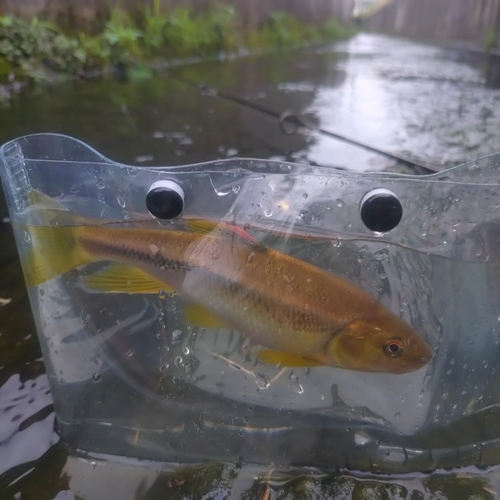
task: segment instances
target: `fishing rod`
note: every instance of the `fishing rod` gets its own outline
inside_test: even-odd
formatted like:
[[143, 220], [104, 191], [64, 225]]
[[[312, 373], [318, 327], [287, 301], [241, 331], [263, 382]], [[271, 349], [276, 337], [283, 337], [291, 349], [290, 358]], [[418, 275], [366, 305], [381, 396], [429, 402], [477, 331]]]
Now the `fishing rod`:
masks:
[[347, 137], [341, 134], [335, 133], [309, 123], [302, 117], [296, 115], [289, 111], [281, 113], [275, 111], [240, 98], [225, 94], [204, 84], [197, 84], [171, 75], [167, 75], [173, 80], [195, 89], [202, 94], [217, 98], [258, 112], [277, 119], [279, 123], [280, 130], [286, 135], [293, 135], [300, 127], [306, 128], [332, 138], [337, 139], [407, 165], [418, 171], [420, 174], [432, 174], [440, 171], [438, 168], [426, 162], [418, 161], [410, 158], [404, 155], [392, 153]]

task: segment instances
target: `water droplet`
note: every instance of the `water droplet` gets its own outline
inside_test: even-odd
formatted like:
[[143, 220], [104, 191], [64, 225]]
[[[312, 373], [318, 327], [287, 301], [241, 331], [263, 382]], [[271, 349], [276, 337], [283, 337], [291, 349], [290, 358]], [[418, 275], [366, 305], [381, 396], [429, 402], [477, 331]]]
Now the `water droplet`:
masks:
[[387, 277], [387, 275], [386, 274], [382, 272], [382, 273], [379, 274], [380, 279], [386, 279]]
[[96, 365], [100, 364], [99, 363], [99, 359], [98, 358], [94, 358], [94, 360], [93, 360]]
[[102, 377], [101, 376], [99, 373], [94, 373], [92, 377], [93, 381], [97, 383], [100, 382]]
[[98, 178], [97, 182], [96, 184], [97, 188], [101, 190], [105, 188], [105, 184], [102, 178]]
[[43, 288], [40, 288], [39, 292], [40, 296], [44, 296], [45, 291], [44, 290]]
[[233, 190], [234, 194], [238, 194], [239, 190], [240, 192], [241, 187], [240, 185], [236, 185], [232, 187], [232, 192]]
[[25, 242], [29, 243], [31, 241], [31, 237], [30, 237], [29, 233], [23, 230], [23, 238]]
[[265, 207], [263, 210], [264, 216], [267, 217], [271, 217], [273, 215], [273, 211], [271, 207]]
[[294, 389], [298, 394], [303, 394], [304, 392], [304, 390], [301, 384], [297, 384]]
[[132, 177], [136, 177], [138, 173], [138, 169], [136, 168], [129, 168], [127, 171], [129, 176]]
[[395, 414], [395, 418], [398, 419], [400, 418], [401, 414], [402, 413], [398, 412]]
[[338, 208], [341, 208], [345, 206], [345, 202], [342, 200], [338, 198], [339, 199], [336, 199], [335, 203]]
[[188, 355], [190, 353], [190, 349], [186, 346], [183, 346], [182, 349], [182, 351], [184, 355]]
[[298, 377], [294, 374], [292, 373], [289, 377], [289, 378], [292, 382], [297, 383], [298, 381]]
[[177, 344], [181, 341], [183, 333], [181, 330], [177, 329], [172, 332], [172, 342], [173, 344]]
[[176, 367], [178, 367], [182, 366], [183, 362], [183, 360], [181, 356], [177, 356], [176, 358], [175, 356], [174, 363]]
[[85, 326], [88, 322], [88, 319], [87, 314], [83, 309], [81, 312], [80, 310], [80, 317], [82, 321], [82, 322]]
[[126, 202], [125, 204], [125, 200], [120, 196], [117, 196], [117, 201], [121, 208], [125, 208]]
[[302, 199], [307, 199], [308, 197], [308, 193], [304, 192], [306, 193], [303, 193], [302, 197], [304, 198]]
[[263, 377], [259, 377], [256, 379], [256, 383], [260, 390], [261, 389], [266, 389], [270, 386], [270, 382], [268, 378], [264, 376]]
[[163, 300], [164, 298], [165, 300], [166, 295], [165, 291], [162, 289], [160, 289], [158, 295], [159, 298]]

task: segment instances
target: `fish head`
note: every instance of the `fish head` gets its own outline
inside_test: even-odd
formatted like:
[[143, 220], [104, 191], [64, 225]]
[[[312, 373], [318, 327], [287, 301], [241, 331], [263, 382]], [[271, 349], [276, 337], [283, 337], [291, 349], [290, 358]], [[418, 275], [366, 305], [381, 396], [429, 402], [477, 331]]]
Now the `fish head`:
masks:
[[403, 374], [417, 370], [429, 362], [432, 357], [432, 351], [428, 344], [403, 320], [388, 311], [370, 318], [353, 321], [333, 338], [328, 347], [328, 356], [335, 361], [335, 365], [350, 369], [359, 371]]

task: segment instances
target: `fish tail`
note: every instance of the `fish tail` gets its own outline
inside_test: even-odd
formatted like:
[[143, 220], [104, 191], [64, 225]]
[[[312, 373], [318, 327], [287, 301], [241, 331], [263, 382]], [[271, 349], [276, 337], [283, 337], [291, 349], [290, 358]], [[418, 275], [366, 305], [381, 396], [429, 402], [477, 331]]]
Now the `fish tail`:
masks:
[[23, 238], [31, 244], [27, 250], [21, 253], [21, 257], [27, 286], [35, 286], [43, 283], [81, 265], [91, 262], [93, 259], [91, 255], [84, 251], [82, 246], [78, 241], [79, 226], [33, 226], [21, 225], [22, 231], [30, 237]]

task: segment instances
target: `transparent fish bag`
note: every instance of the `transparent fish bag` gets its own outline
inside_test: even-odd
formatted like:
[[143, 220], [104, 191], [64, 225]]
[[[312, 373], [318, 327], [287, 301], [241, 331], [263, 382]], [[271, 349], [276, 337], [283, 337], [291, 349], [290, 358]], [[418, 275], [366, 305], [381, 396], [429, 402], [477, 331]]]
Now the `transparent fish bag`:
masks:
[[[336, 467], [383, 472], [403, 472], [500, 463], [500, 222], [500, 156], [494, 155], [432, 175], [414, 176], [385, 173], [357, 173], [273, 161], [233, 159], [186, 166], [145, 168], [114, 163], [80, 141], [60, 135], [42, 134], [15, 139], [1, 147], [1, 176], [55, 403], [60, 433], [75, 450], [189, 464], [213, 460], [296, 466]], [[409, 357], [409, 333], [415, 353]]]

